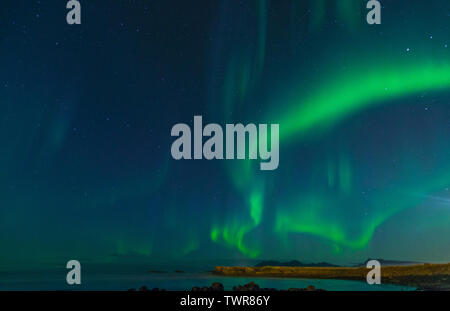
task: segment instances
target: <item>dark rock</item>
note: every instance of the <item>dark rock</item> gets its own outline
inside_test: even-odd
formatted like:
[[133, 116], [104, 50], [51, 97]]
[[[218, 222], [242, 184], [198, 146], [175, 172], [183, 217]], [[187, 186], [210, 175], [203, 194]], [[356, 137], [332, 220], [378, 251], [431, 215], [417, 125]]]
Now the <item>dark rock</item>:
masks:
[[214, 291], [224, 291], [224, 289], [223, 284], [216, 282], [211, 285], [211, 290]]
[[242, 285], [237, 286], [233, 287], [233, 291], [258, 291], [260, 290], [259, 286], [252, 281], [252, 282], [249, 283], [242, 286]]
[[[249, 283], [244, 285], [234, 286], [232, 290], [235, 291], [279, 291], [275, 288], [261, 288], [253, 281]], [[196, 292], [215, 292], [224, 291], [224, 287], [222, 283], [214, 282], [210, 287], [206, 286], [202, 287], [197, 287], [199, 286], [192, 287], [191, 291]], [[316, 289], [314, 286], [310, 285], [306, 288], [290, 288], [287, 290], [280, 290], [283, 291], [326, 291], [322, 289]], [[138, 289], [138, 291], [145, 292], [150, 291], [146, 286], [143, 286]], [[153, 291], [164, 291], [166, 289], [154, 288], [150, 290]], [[136, 291], [136, 289], [132, 288], [127, 291]]]

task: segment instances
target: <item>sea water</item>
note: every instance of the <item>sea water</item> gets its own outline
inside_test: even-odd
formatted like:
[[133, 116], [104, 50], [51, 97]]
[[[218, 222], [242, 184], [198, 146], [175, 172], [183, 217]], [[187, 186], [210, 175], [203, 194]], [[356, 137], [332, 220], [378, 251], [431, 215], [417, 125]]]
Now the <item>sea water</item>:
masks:
[[172, 267], [157, 266], [153, 267], [138, 265], [122, 266], [106, 266], [89, 265], [82, 267], [82, 274], [81, 285], [70, 286], [66, 282], [67, 270], [62, 267], [58, 268], [9, 270], [0, 271], [0, 290], [118, 290], [139, 289], [142, 285], [150, 289], [157, 288], [171, 290], [185, 291], [195, 287], [211, 286], [213, 282], [221, 282], [226, 290], [231, 290], [233, 286], [244, 285], [253, 281], [262, 288], [288, 289], [293, 288], [305, 288], [310, 285], [330, 291], [404, 291], [416, 289], [411, 287], [386, 284], [376, 285], [370, 285], [363, 281], [356, 281], [325, 279], [308, 279], [265, 277], [227, 277], [215, 275], [209, 271], [184, 267], [183, 272], [175, 272]]

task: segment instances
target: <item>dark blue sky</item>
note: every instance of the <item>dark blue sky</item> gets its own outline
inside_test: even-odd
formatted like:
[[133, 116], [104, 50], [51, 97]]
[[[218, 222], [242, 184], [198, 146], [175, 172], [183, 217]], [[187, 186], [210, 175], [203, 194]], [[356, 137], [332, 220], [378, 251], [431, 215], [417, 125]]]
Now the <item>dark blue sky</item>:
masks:
[[[229, 258], [296, 259], [310, 261], [356, 262], [369, 257], [409, 260], [448, 261], [450, 257], [450, 168], [450, 59], [449, 50], [450, 4], [446, 1], [383, 1], [382, 24], [368, 26], [364, 1], [114, 1], [82, 1], [82, 25], [67, 26], [65, 1], [3, 1], [0, 6], [0, 141], [0, 262], [4, 265], [59, 262], [71, 258], [94, 262], [136, 262], [206, 260]], [[174, 161], [170, 155], [172, 125], [182, 122], [192, 125], [194, 115], [202, 115], [205, 123], [280, 123], [280, 166], [276, 171], [260, 172], [259, 161]]]

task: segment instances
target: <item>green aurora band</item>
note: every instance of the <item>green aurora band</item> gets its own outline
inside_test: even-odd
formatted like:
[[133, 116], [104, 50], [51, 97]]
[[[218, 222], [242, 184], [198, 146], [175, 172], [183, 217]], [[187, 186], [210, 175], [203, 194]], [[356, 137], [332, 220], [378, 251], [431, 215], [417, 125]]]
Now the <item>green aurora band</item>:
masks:
[[[449, 63], [425, 63], [400, 67], [396, 66], [354, 71], [346, 75], [336, 75], [331, 83], [325, 83], [326, 87], [320, 87], [308, 98], [293, 101], [293, 108], [288, 111], [279, 119], [280, 129], [280, 143], [294, 143], [317, 130], [325, 130], [362, 110], [404, 97], [424, 92], [447, 90], [450, 86], [450, 67]], [[277, 206], [277, 210], [274, 231], [282, 238], [289, 233], [311, 234], [332, 242], [335, 250], [342, 246], [358, 249], [366, 247], [370, 242], [377, 227], [400, 211], [416, 205], [422, 201], [422, 197], [450, 183], [450, 174], [446, 174], [436, 177], [425, 186], [421, 185], [410, 185], [408, 192], [418, 194], [414, 196], [407, 196], [394, 192], [387, 192], [379, 197], [384, 199], [372, 201], [377, 212], [361, 224], [356, 234], [350, 234], [340, 219], [328, 216], [324, 210], [325, 206], [336, 205], [336, 198], [323, 199], [326, 193], [307, 199], [303, 198], [288, 206]], [[232, 221], [221, 227], [214, 225], [211, 231], [211, 239], [215, 242], [222, 241], [231, 247], [235, 247], [242, 253], [250, 257], [257, 257], [261, 251], [245, 244], [245, 236], [259, 225], [262, 218], [264, 191], [252, 189], [252, 181], [261, 180], [261, 176], [256, 176], [256, 169], [248, 160], [235, 164], [230, 173], [236, 187], [243, 192], [250, 190], [249, 210], [251, 217], [235, 216]], [[347, 194], [351, 191], [351, 170], [348, 163], [344, 161], [338, 164], [338, 181], [342, 193]], [[334, 183], [335, 177], [332, 169], [328, 169], [328, 183]], [[376, 208], [387, 204], [389, 208]], [[450, 167], [441, 172], [449, 172]]]
[[353, 72], [346, 76], [337, 76], [332, 83], [326, 84], [327, 88], [321, 88], [308, 99], [299, 101], [292, 110], [288, 111], [285, 117], [280, 118], [280, 141], [295, 139], [311, 130], [321, 126], [329, 126], [365, 108], [380, 104], [386, 101], [427, 91], [438, 91], [450, 87], [450, 65], [446, 63], [429, 63], [427, 64], [405, 66], [404, 68], [398, 68], [398, 65], [374, 70], [367, 69], [360, 72]]

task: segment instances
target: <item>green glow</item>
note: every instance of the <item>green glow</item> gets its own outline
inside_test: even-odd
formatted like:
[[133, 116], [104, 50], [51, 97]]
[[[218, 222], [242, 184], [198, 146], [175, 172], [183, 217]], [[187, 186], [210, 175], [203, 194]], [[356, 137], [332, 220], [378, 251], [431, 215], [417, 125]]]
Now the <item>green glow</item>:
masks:
[[221, 231], [217, 228], [213, 228], [211, 231], [210, 236], [212, 241], [217, 242], [219, 238], [220, 232]]
[[450, 63], [430, 63], [394, 68], [382, 68], [371, 71], [352, 72], [346, 76], [338, 76], [332, 82], [327, 84], [326, 89], [319, 88], [315, 94], [305, 100], [299, 100], [295, 107], [287, 112], [280, 120], [280, 141], [292, 140], [316, 128], [329, 126], [360, 110], [374, 105], [381, 104], [385, 101], [408, 95], [416, 94], [423, 91], [437, 91], [450, 87]]
[[[388, 219], [405, 209], [416, 206], [421, 202], [426, 195], [449, 185], [450, 183], [450, 166], [443, 170], [445, 174], [434, 177], [427, 185], [416, 185], [416, 182], [405, 182], [404, 189], [400, 192], [386, 192], [379, 195], [371, 202], [374, 212], [359, 224], [357, 233], [350, 234], [348, 228], [348, 222], [344, 219], [336, 218], [326, 212], [332, 207], [336, 208], [340, 205], [332, 198], [325, 200], [320, 197], [314, 197], [307, 199], [303, 199], [290, 206], [283, 206], [278, 209], [275, 225], [275, 232], [283, 236], [287, 233], [304, 233], [314, 235], [336, 243], [337, 247], [344, 246], [355, 249], [359, 249], [368, 245], [371, 240], [376, 229]], [[324, 193], [323, 197], [327, 197]]]
[[[360, 110], [403, 96], [414, 94], [425, 91], [438, 91], [450, 87], [450, 65], [433, 63], [409, 66], [399, 69], [391, 69], [386, 67], [365, 73], [352, 72], [346, 76], [336, 77], [325, 89], [319, 88], [317, 92], [288, 112], [280, 122], [280, 140], [286, 142], [298, 139], [317, 128], [326, 128]], [[403, 209], [414, 206], [421, 200], [409, 198], [398, 199], [399, 195], [386, 194], [378, 197], [388, 198], [389, 208], [379, 208], [387, 203], [383, 201], [373, 203], [378, 207], [371, 219], [363, 222], [357, 235], [349, 235], [345, 221], [331, 218], [323, 211], [326, 206], [330, 207], [330, 203], [325, 204], [322, 198], [302, 203], [293, 208], [279, 207], [274, 230], [281, 235], [288, 232], [306, 233], [324, 238], [340, 245], [356, 249], [367, 246], [378, 226]], [[349, 159], [341, 156], [336, 170], [334, 163], [328, 160], [327, 171], [328, 186], [334, 186], [337, 178], [341, 192], [350, 194], [352, 188], [352, 173]], [[435, 177], [434, 181], [417, 189], [417, 184], [406, 192], [426, 194], [450, 183], [450, 176]], [[325, 193], [322, 197], [328, 197]]]
[[394, 212], [389, 212], [373, 220], [373, 222], [367, 224], [357, 236], [353, 237], [347, 233], [344, 224], [336, 220], [330, 218], [323, 214], [312, 209], [305, 212], [301, 206], [297, 211], [291, 212], [282, 210], [278, 213], [274, 232], [283, 233], [291, 232], [312, 234], [339, 244], [339, 245], [349, 247], [355, 249], [361, 248], [367, 245], [370, 241], [376, 228], [386, 220]]
[[222, 228], [218, 227], [213, 227], [211, 231], [211, 237], [212, 241], [217, 242], [224, 242], [227, 246], [231, 247], [235, 247], [243, 254], [249, 257], [253, 258], [257, 257], [260, 253], [260, 251], [254, 248], [249, 247], [244, 243], [244, 239], [245, 235], [251, 231], [255, 226], [251, 224], [241, 224], [237, 221], [233, 222], [227, 222], [226, 226]]
[[131, 243], [132, 241], [124, 239], [125, 238], [120, 238], [117, 240], [116, 253], [119, 255], [138, 254], [144, 256], [150, 256], [152, 253], [152, 244], [147, 242], [145, 244], [141, 244]]
[[352, 28], [357, 25], [362, 18], [360, 14], [356, 14], [360, 12], [361, 6], [362, 6], [361, 1], [357, 0], [338, 0], [340, 1], [336, 1], [337, 9], [338, 14], [341, 22], [345, 23], [347, 26]]
[[262, 197], [261, 193], [253, 193], [250, 198], [250, 203], [251, 209], [250, 211], [251, 217], [256, 225], [260, 223], [262, 215]]
[[316, 1], [311, 1], [311, 7], [312, 5], [311, 14], [311, 20], [312, 28], [316, 28], [323, 23], [324, 20], [326, 15], [326, 4], [327, 6], [326, 0], [314, 0]]
[[[233, 118], [237, 117], [237, 111], [241, 111], [251, 93], [255, 91], [255, 86], [261, 76], [265, 61], [267, 29], [267, 13], [269, 5], [269, 0], [256, 1], [257, 18], [256, 45], [249, 46], [244, 43], [236, 45], [234, 50], [230, 51], [230, 56], [227, 62], [225, 77], [221, 92], [223, 105], [223, 120], [232, 122]], [[259, 250], [249, 246], [244, 242], [247, 234], [257, 227], [261, 221], [263, 213], [263, 194], [260, 185], [254, 185], [254, 170], [255, 162], [250, 160], [238, 160], [225, 163], [227, 173], [233, 186], [244, 197], [245, 206], [249, 207], [230, 215], [219, 225], [213, 225], [210, 234], [211, 240], [216, 243], [224, 243], [228, 246], [236, 248], [242, 253], [250, 257], [255, 257], [259, 254]], [[256, 146], [249, 146], [249, 150], [255, 150]]]
[[182, 254], [185, 255], [199, 248], [199, 241], [196, 239], [190, 239], [184, 246], [182, 250]]
[[[266, 115], [266, 119], [280, 124], [280, 147], [301, 142], [304, 138], [315, 138], [320, 131], [332, 129], [334, 125], [362, 111], [408, 96], [416, 95], [424, 92], [445, 90], [450, 87], [450, 63], [443, 61], [428, 61], [420, 60], [415, 63], [406, 63], [402, 57], [395, 62], [391, 59], [386, 62], [367, 58], [365, 63], [378, 65], [374, 67], [364, 66], [357, 67], [358, 60], [350, 64], [351, 68], [334, 70], [330, 67], [325, 70], [327, 79], [309, 90], [300, 85], [298, 91], [301, 95], [289, 98], [285, 110], [277, 116], [272, 109]], [[417, 205], [421, 200], [406, 197], [399, 192], [385, 192], [370, 198], [370, 207], [361, 207], [370, 211], [367, 217], [356, 215], [358, 223], [328, 213], [337, 211], [341, 208], [350, 209], [364, 203], [357, 201], [358, 181], [358, 166], [354, 163], [349, 153], [339, 153], [338, 157], [326, 160], [322, 167], [326, 189], [299, 189], [299, 197], [305, 196], [310, 199], [301, 198], [297, 204], [288, 205], [275, 203], [275, 220], [262, 225], [271, 226], [280, 239], [286, 241], [286, 233], [306, 233], [330, 241], [335, 252], [342, 252], [344, 247], [358, 249], [368, 246], [377, 228], [388, 219], [404, 209]], [[247, 246], [246, 238], [263, 220], [264, 192], [253, 184], [257, 179], [259, 184], [269, 184], [270, 177], [260, 176], [252, 161], [232, 161], [226, 163], [227, 171], [233, 186], [249, 203], [250, 207], [225, 218], [221, 225], [213, 225], [210, 232], [212, 241], [236, 248], [242, 253], [251, 257], [262, 251]], [[263, 62], [267, 19], [266, 12], [268, 3], [264, 2], [258, 7], [260, 11], [258, 46], [253, 48], [244, 45], [233, 52], [228, 64], [223, 93], [226, 120], [237, 116], [249, 99], [260, 77], [260, 66]], [[344, 0], [333, 4], [334, 13], [347, 28], [353, 30], [360, 17], [357, 13], [362, 4], [354, 0]], [[412, 184], [402, 179], [396, 181], [395, 185], [402, 185], [402, 191], [411, 192], [418, 191], [424, 195], [444, 185], [448, 180], [438, 182], [440, 176], [433, 176], [425, 187], [419, 180]], [[323, 0], [310, 1], [312, 8], [310, 18], [312, 28], [318, 28], [327, 17], [328, 3]], [[279, 105], [274, 102], [271, 106], [278, 110]], [[251, 151], [257, 146], [250, 146]]]
[[[320, 88], [305, 100], [302, 100], [280, 120], [280, 142], [294, 142], [318, 128], [328, 128], [337, 122], [361, 110], [401, 97], [425, 91], [435, 91], [442, 90], [450, 86], [450, 64], [421, 64], [421, 65], [405, 66], [399, 69], [391, 69], [387, 66], [371, 71], [365, 70], [351, 72], [344, 76], [337, 76], [325, 88]], [[405, 200], [396, 201], [396, 196], [390, 196], [397, 206], [386, 209], [376, 209], [370, 220], [362, 221], [356, 234], [350, 231], [345, 221], [332, 218], [324, 212], [325, 206], [330, 207], [330, 203], [325, 204], [323, 199], [316, 199], [306, 204], [307, 208], [304, 211], [305, 201], [296, 208], [278, 207], [274, 231], [282, 236], [289, 232], [305, 233], [314, 235], [336, 243], [339, 250], [343, 246], [358, 250], [368, 245], [377, 227], [401, 210], [413, 206], [416, 202]], [[259, 252], [246, 246], [243, 238], [261, 222], [263, 197], [252, 191], [252, 182], [257, 179], [255, 169], [250, 161], [233, 161], [228, 167], [228, 171], [235, 187], [243, 193], [250, 193], [250, 215], [253, 222], [243, 221], [226, 222], [225, 228], [214, 227], [211, 232], [211, 239], [216, 242], [223, 240], [227, 245], [237, 247], [239, 251], [251, 257], [256, 256]], [[348, 156], [342, 155], [335, 161], [327, 161], [327, 180], [330, 187], [337, 185], [341, 194], [351, 195], [353, 186], [351, 162]], [[333, 199], [324, 192], [323, 198]], [[241, 214], [240, 219], [248, 219]]]
[[249, 199], [250, 211], [250, 216], [251, 220], [248, 220], [248, 216], [243, 218], [243, 215], [239, 215], [227, 221], [223, 227], [213, 226], [210, 232], [210, 237], [213, 242], [223, 242], [230, 247], [235, 247], [243, 254], [252, 258], [256, 257], [260, 254], [260, 250], [249, 246], [244, 242], [245, 236], [261, 223], [263, 208], [263, 193], [259, 191], [253, 191]]

